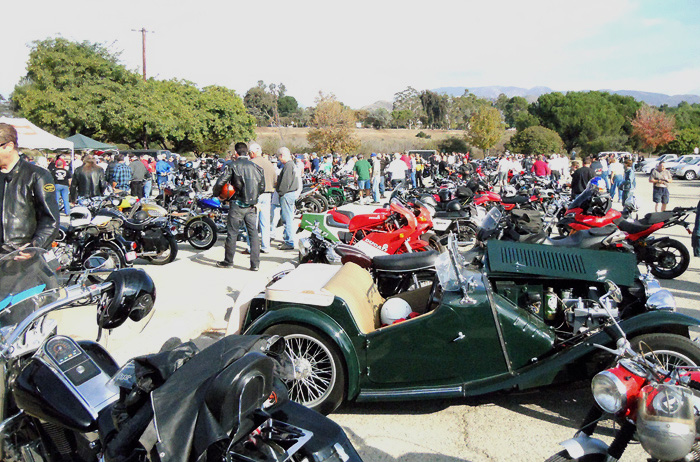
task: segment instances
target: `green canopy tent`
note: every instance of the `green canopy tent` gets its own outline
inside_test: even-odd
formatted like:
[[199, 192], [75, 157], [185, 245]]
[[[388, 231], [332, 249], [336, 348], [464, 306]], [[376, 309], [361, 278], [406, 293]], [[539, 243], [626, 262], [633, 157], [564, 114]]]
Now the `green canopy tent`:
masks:
[[76, 151], [92, 149], [90, 150], [99, 150], [116, 149], [116, 146], [100, 142], [78, 133], [65, 139], [74, 143], [74, 148]]

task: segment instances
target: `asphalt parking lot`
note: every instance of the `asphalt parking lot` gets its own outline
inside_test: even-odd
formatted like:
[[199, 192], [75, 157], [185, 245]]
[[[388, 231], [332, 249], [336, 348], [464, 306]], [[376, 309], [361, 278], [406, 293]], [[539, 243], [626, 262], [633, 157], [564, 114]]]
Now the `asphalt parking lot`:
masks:
[[[345, 404], [330, 417], [343, 426], [365, 461], [541, 461], [560, 450], [558, 442], [571, 437], [592, 401], [588, 382], [518, 393], [498, 394], [472, 399], [437, 400], [416, 402], [358, 403]], [[136, 355], [157, 351], [172, 336], [186, 341], [209, 329], [225, 330], [230, 309], [241, 290], [263, 279], [266, 273], [273, 273], [278, 265], [296, 257], [296, 251], [274, 251], [263, 255], [260, 273], [249, 272], [248, 256], [237, 253], [232, 270], [216, 268], [215, 263], [223, 258], [223, 239], [221, 235], [216, 245], [208, 251], [197, 253], [188, 244], [182, 244], [176, 261], [165, 266], [141, 265], [153, 278], [157, 287], [156, 313], [150, 323], [143, 331], [127, 326], [116, 330], [103, 342], [120, 363]], [[680, 312], [700, 318], [700, 259], [692, 257], [690, 268], [679, 279], [661, 282], [663, 287], [671, 289]], [[85, 307], [60, 315], [60, 332], [93, 339], [96, 334], [94, 308]], [[700, 181], [689, 182], [678, 179], [671, 187], [671, 208], [675, 206], [695, 206], [700, 198]], [[651, 187], [645, 175], [637, 175], [637, 191], [641, 215], [652, 210]], [[634, 445], [624, 454], [623, 461], [646, 460], [646, 454], [639, 445]], [[690, 238], [685, 229], [677, 227], [667, 232], [682, 241], [690, 250]], [[603, 438], [613, 435], [609, 424]]]

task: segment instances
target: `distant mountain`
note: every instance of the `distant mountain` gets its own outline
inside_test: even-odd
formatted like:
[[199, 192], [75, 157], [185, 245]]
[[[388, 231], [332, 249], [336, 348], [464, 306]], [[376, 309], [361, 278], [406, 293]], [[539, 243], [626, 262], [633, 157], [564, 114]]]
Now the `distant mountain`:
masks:
[[360, 109], [370, 111], [381, 108], [387, 109], [390, 113], [392, 111], [393, 107], [393, 103], [390, 101], [376, 101], [375, 103], [361, 107], [363, 108]]
[[[492, 99], [494, 100], [502, 93], [509, 97], [520, 96], [524, 97], [530, 102], [535, 101], [540, 95], [553, 92], [550, 88], [541, 86], [528, 89], [518, 87], [502, 86], [489, 86], [485, 87], [443, 87], [432, 90], [438, 93], [442, 93], [454, 96], [461, 96], [466, 89], [480, 98]], [[625, 96], [631, 96], [637, 100], [655, 106], [660, 106], [666, 104], [670, 106], [676, 106], [681, 102], [685, 101], [691, 104], [700, 103], [700, 96], [691, 94], [670, 96], [665, 94], [647, 92], [624, 90], [613, 90], [605, 89], [599, 91], [604, 91]]]

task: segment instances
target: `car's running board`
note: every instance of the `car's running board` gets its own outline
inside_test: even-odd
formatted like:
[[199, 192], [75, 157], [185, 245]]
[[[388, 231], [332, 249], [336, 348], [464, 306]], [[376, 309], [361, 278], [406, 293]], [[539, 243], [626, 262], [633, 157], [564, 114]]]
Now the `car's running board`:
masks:
[[432, 398], [464, 397], [463, 386], [457, 386], [455, 387], [441, 387], [414, 389], [410, 390], [402, 389], [376, 390], [366, 391], [361, 391], [357, 398], [357, 401], [369, 401], [390, 400], [394, 399], [399, 400], [403, 400], [413, 398], [419, 399]]

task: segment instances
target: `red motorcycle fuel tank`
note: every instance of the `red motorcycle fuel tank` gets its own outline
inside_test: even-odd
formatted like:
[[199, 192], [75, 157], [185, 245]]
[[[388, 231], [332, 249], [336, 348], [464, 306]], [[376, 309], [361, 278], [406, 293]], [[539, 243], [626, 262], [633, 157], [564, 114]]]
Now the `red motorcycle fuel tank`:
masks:
[[569, 227], [576, 230], [583, 230], [602, 227], [612, 223], [621, 217], [621, 212], [613, 209], [610, 209], [604, 216], [600, 217], [592, 215], [584, 215], [582, 209], [577, 208], [568, 210], [564, 213], [567, 215], [573, 213], [574, 215], [574, 223], [569, 224]]
[[348, 224], [348, 232], [354, 232], [361, 229], [367, 229], [371, 228], [382, 227], [389, 215], [389, 213], [372, 213], [368, 214], [357, 215], [352, 218]]

